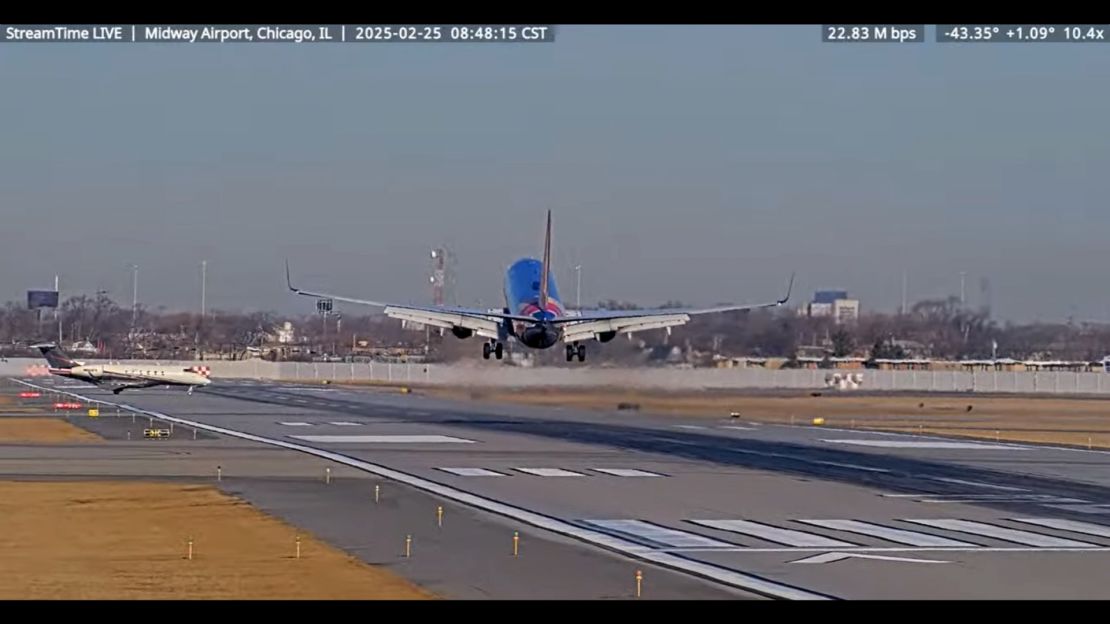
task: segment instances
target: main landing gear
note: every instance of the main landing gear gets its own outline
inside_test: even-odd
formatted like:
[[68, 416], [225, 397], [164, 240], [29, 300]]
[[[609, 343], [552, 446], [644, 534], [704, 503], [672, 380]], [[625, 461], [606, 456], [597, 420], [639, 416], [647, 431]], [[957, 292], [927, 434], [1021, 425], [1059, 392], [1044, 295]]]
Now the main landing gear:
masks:
[[572, 345], [566, 345], [566, 359], [568, 362], [573, 361], [576, 355], [580, 363], [583, 362], [585, 358], [585, 345], [580, 345], [576, 342]]
[[500, 361], [503, 357], [503, 352], [504, 348], [502, 343], [499, 341], [491, 340], [488, 342], [483, 344], [483, 358], [488, 360], [492, 352], [495, 356]]

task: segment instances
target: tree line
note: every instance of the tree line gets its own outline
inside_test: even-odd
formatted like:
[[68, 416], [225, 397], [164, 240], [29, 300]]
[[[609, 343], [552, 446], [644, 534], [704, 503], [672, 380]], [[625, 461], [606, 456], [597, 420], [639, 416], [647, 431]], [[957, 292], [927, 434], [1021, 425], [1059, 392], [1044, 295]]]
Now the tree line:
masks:
[[[992, 318], [988, 309], [968, 309], [955, 297], [918, 301], [905, 313], [864, 312], [858, 320], [837, 324], [832, 318], [805, 318], [789, 307], [766, 311], [733, 312], [693, 317], [691, 322], [668, 333], [663, 330], [644, 332], [590, 348], [591, 362], [630, 362], [673, 357], [676, 351], [689, 361], [691, 354], [791, 358], [803, 352], [831, 357], [969, 359], [1013, 358], [1097, 361], [1110, 353], [1110, 325], [1063, 323], [1004, 324]], [[213, 311], [205, 315], [161, 309], [123, 307], [103, 293], [65, 298], [57, 310], [32, 310], [14, 301], [0, 307], [0, 348], [5, 356], [36, 355], [28, 347], [36, 342], [61, 338], [64, 346], [86, 341], [98, 349], [97, 357], [144, 357], [194, 359], [199, 352], [219, 354], [223, 357], [247, 357], [251, 349], [270, 345], [285, 321], [292, 322], [298, 342], [307, 355], [347, 356], [362, 346], [425, 349], [432, 359], [473, 358], [480, 348], [480, 338], [457, 340], [449, 332], [404, 330], [399, 321], [376, 314], [354, 314], [285, 316], [270, 312]], [[638, 309], [631, 303], [605, 300], [596, 307], [611, 309]], [[558, 363], [562, 353], [535, 353], [542, 362]], [[668, 301], [666, 307], [682, 307], [680, 302]]]

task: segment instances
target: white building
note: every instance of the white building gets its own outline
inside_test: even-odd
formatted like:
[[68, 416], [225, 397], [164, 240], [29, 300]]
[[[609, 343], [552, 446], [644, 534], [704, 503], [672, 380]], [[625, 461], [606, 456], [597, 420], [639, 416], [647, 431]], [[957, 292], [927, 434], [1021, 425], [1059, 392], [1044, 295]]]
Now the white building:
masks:
[[280, 344], [289, 344], [294, 343], [295, 339], [294, 331], [292, 323], [288, 321], [284, 322], [282, 327], [277, 330], [277, 342]]
[[832, 315], [837, 323], [841, 323], [858, 320], [859, 314], [859, 301], [852, 299], [837, 299], [832, 305], [833, 310]]

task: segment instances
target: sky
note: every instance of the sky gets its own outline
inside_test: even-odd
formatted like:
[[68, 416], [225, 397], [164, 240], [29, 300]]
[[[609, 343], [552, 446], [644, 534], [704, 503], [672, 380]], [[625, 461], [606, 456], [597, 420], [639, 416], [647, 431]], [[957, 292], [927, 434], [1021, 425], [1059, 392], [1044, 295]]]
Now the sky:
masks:
[[[651, 306], [677, 299], [689, 305], [773, 301], [796, 271], [795, 303], [819, 289], [846, 289], [866, 310], [897, 310], [905, 273], [909, 300], [959, 295], [962, 271], [969, 305], [989, 303], [999, 320], [1110, 320], [1110, 280], [1104, 276], [1110, 213], [1105, 204], [1110, 157], [1104, 122], [1110, 106], [1110, 46], [1076, 44], [961, 44], [928, 42], [914, 45], [822, 43], [820, 26], [780, 26], [562, 26], [551, 44], [0, 44], [0, 300], [24, 301], [27, 289], [50, 288], [58, 273], [63, 297], [105, 290], [126, 306], [132, 301], [132, 264], [138, 265], [138, 300], [150, 308], [200, 310], [202, 260], [207, 262], [206, 304], [211, 309], [311, 312], [314, 302], [285, 290], [284, 261], [289, 259], [297, 285], [381, 301], [430, 304], [431, 247], [446, 245], [454, 255], [456, 305], [501, 307], [503, 271], [519, 255], [541, 255], [545, 210], [553, 210], [553, 268], [565, 303], [573, 303], [579, 264], [583, 303], [616, 298]], [[372, 308], [339, 304], [351, 314]]]

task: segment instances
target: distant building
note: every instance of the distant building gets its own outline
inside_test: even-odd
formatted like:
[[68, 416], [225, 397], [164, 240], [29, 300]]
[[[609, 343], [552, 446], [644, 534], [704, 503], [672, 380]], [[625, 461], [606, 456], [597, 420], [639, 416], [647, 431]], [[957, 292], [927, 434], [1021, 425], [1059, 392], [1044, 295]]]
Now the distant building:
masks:
[[276, 336], [278, 344], [289, 344], [295, 342], [295, 335], [293, 326], [291, 322], [287, 321], [283, 323], [282, 327], [276, 330]]
[[844, 298], [838, 299], [833, 303], [833, 317], [837, 323], [841, 323], [858, 320], [859, 314], [859, 301], [857, 300]]
[[841, 299], [847, 299], [848, 295], [847, 291], [839, 290], [823, 290], [821, 291], [816, 291], [813, 298], [812, 303], [828, 304], [832, 304]]
[[858, 300], [848, 298], [848, 291], [838, 290], [823, 290], [815, 292], [813, 299], [800, 310], [800, 315], [812, 318], [831, 317], [837, 324], [858, 320], [860, 305]]
[[808, 304], [808, 316], [813, 317], [829, 317], [834, 315], [834, 307], [833, 303], [817, 302], [816, 301]]

